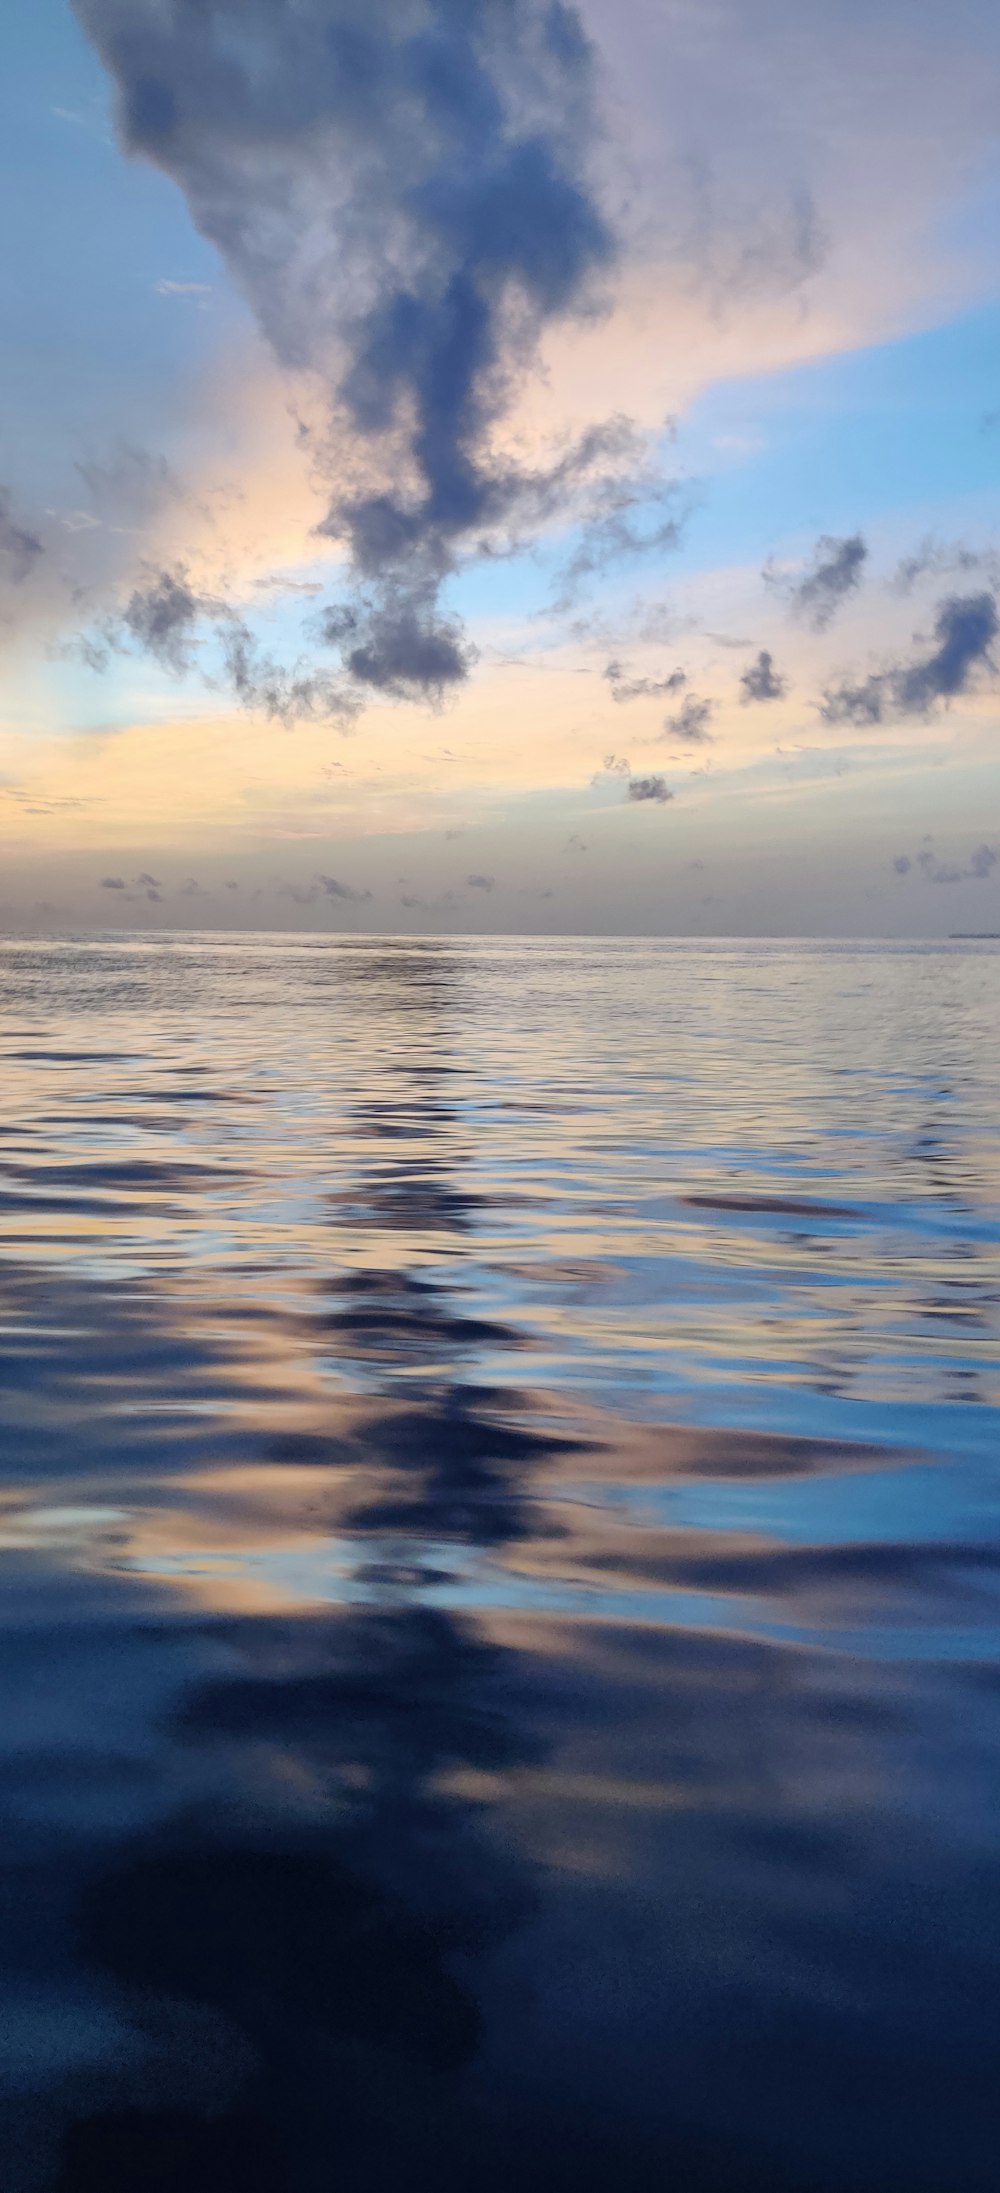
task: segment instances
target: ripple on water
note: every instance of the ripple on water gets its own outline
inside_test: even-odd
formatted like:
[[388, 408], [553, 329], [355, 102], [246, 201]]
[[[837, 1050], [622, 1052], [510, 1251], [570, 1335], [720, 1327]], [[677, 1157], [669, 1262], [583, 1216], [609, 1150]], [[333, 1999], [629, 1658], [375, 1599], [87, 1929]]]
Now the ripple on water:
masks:
[[957, 948], [496, 940], [144, 937], [12, 945], [0, 949], [0, 1560], [3, 1564], [3, 2185], [24, 2193], [328, 2193], [328, 2188], [675, 2188], [686, 2193], [995, 2193], [1000, 1999], [998, 1558], [1000, 952]]

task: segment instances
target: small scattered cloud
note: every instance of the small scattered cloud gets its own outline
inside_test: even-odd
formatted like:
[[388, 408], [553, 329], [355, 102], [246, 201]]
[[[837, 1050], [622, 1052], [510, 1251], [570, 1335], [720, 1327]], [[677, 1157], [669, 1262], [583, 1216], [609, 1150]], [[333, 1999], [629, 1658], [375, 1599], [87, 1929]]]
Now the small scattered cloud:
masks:
[[775, 670], [772, 653], [762, 648], [754, 661], [743, 673], [740, 680], [742, 691], [741, 697], [743, 704], [772, 702], [781, 699], [787, 690], [787, 680]]
[[126, 880], [119, 876], [107, 876], [101, 879], [100, 888], [109, 891], [124, 891], [126, 887]]
[[974, 670], [983, 663], [991, 663], [991, 649], [1000, 628], [996, 600], [986, 591], [972, 596], [949, 598], [939, 606], [933, 633], [937, 644], [930, 656], [896, 674], [897, 701], [902, 713], [924, 713], [937, 698], [950, 698], [964, 691]]
[[55, 509], [47, 509], [46, 514], [56, 519], [63, 529], [71, 534], [91, 532], [100, 529], [102, 521], [92, 513], [81, 510], [60, 511]]
[[948, 598], [939, 604], [932, 633], [936, 644], [921, 660], [870, 673], [861, 680], [848, 679], [825, 691], [819, 714], [828, 723], [878, 724], [891, 715], [926, 715], [938, 700], [947, 702], [968, 690], [980, 669], [995, 675], [997, 666], [992, 650], [1000, 630], [996, 598], [989, 591], [969, 596]]
[[[285, 667], [263, 652], [247, 623], [225, 600], [201, 592], [193, 585], [186, 566], [182, 562], [170, 568], [145, 568], [118, 621], [110, 620], [95, 634], [79, 636], [62, 651], [81, 660], [98, 673], [106, 671], [113, 654], [131, 641], [173, 675], [182, 676], [191, 666], [193, 651], [202, 644], [204, 626], [220, 648], [225, 675], [238, 701], [249, 710], [288, 724], [301, 720], [351, 722], [362, 709], [359, 690], [332, 671], [314, 664]], [[211, 687], [218, 682], [208, 669], [204, 678]]]
[[13, 783], [2, 783], [0, 787], [0, 799], [10, 802], [32, 815], [53, 815], [69, 811], [79, 811], [102, 803], [89, 798], [64, 795], [54, 795], [34, 789], [28, 785]]
[[196, 281], [180, 281], [162, 277], [155, 284], [156, 293], [163, 296], [180, 297], [206, 297], [212, 294], [212, 285]]
[[60, 121], [81, 129], [99, 138], [102, 143], [109, 146], [112, 142], [101, 110], [95, 102], [91, 112], [82, 111], [59, 104], [53, 104], [49, 110], [52, 116]]
[[926, 839], [913, 859], [906, 855], [897, 856], [892, 863], [894, 873], [901, 878], [915, 871], [927, 882], [937, 885], [952, 885], [970, 881], [986, 881], [990, 879], [1000, 860], [1000, 850], [986, 843], [980, 843], [970, 854], [964, 866], [943, 860], [935, 853], [931, 841]]
[[307, 581], [290, 578], [278, 573], [272, 573], [257, 578], [252, 581], [255, 590], [271, 592], [296, 593], [308, 596], [317, 596], [323, 592], [323, 587], [320, 581]]
[[850, 723], [859, 726], [875, 725], [882, 722], [886, 710], [891, 688], [886, 676], [880, 673], [873, 673], [862, 679], [843, 679], [839, 685], [826, 688], [820, 708], [820, 715], [825, 722], [832, 724]]
[[328, 874], [321, 874], [317, 879], [327, 897], [339, 901], [351, 903], [363, 903], [371, 900], [372, 894], [370, 890], [361, 890], [344, 883], [340, 879]]
[[107, 672], [113, 653], [117, 651], [117, 637], [112, 628], [105, 628], [101, 631], [76, 635], [61, 644], [58, 650], [59, 658], [66, 661], [79, 662], [98, 675]]
[[435, 912], [452, 912], [455, 908], [457, 903], [454, 892], [447, 890], [435, 898], [424, 898], [415, 894], [407, 894], [400, 897], [399, 903], [405, 910], [419, 910]]
[[617, 703], [624, 703], [640, 698], [659, 697], [682, 690], [687, 682], [686, 674], [679, 668], [658, 679], [632, 676], [620, 660], [612, 660], [607, 665], [602, 675], [610, 685], [613, 700]]
[[699, 745], [709, 743], [712, 735], [708, 728], [714, 712], [714, 702], [691, 693], [687, 695], [680, 709], [674, 714], [664, 718], [664, 727], [659, 737], [675, 739], [686, 745]]
[[489, 894], [494, 890], [496, 880], [492, 875], [474, 873], [468, 875], [465, 880], [467, 888]]
[[673, 799], [674, 795], [663, 776], [658, 774], [630, 778], [627, 788], [627, 801], [638, 803], [650, 802], [663, 804]]
[[123, 614], [123, 626], [132, 639], [166, 668], [179, 675], [188, 667], [194, 632], [206, 606], [204, 599], [191, 587], [185, 567], [179, 566], [173, 570], [153, 571], [134, 589]]
[[869, 550], [861, 534], [843, 537], [824, 535], [818, 540], [810, 564], [799, 578], [778, 570], [772, 562], [764, 567], [762, 575], [766, 583], [786, 593], [793, 612], [815, 632], [825, 631], [844, 602], [859, 586]]

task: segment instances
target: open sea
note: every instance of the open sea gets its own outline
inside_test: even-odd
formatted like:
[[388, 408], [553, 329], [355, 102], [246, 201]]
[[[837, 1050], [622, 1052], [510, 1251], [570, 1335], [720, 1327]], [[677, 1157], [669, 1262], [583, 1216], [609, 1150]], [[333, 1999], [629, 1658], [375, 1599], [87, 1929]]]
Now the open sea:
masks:
[[0, 2185], [5, 2193], [932, 2193], [997, 2193], [1000, 2173], [1000, 945], [186, 935], [0, 944]]

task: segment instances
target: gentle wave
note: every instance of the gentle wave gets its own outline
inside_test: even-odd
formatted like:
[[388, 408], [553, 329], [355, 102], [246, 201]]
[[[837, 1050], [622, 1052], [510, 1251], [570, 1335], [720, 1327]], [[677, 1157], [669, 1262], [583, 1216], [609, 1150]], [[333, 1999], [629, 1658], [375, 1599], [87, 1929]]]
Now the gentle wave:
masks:
[[12, 1914], [1, 1997], [10, 2192], [327, 2193], [328, 2187], [668, 2187], [683, 2193], [993, 2193], [1000, 1953], [995, 1786], [1000, 1765], [1000, 950], [936, 945], [196, 937], [12, 942], [0, 948], [0, 1560], [4, 1579], [3, 1840]]

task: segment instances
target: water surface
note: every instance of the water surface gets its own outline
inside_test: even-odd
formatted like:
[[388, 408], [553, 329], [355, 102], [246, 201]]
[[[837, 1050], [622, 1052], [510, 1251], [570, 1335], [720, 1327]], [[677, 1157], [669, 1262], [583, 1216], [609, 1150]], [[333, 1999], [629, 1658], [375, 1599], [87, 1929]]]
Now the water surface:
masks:
[[0, 947], [0, 1836], [3, 1854], [2, 2135], [4, 2193], [380, 2193], [387, 2188], [667, 2189], [692, 2193], [996, 2193], [1000, 2139], [1000, 1477], [1000, 951], [994, 946], [190, 937], [10, 943]]

